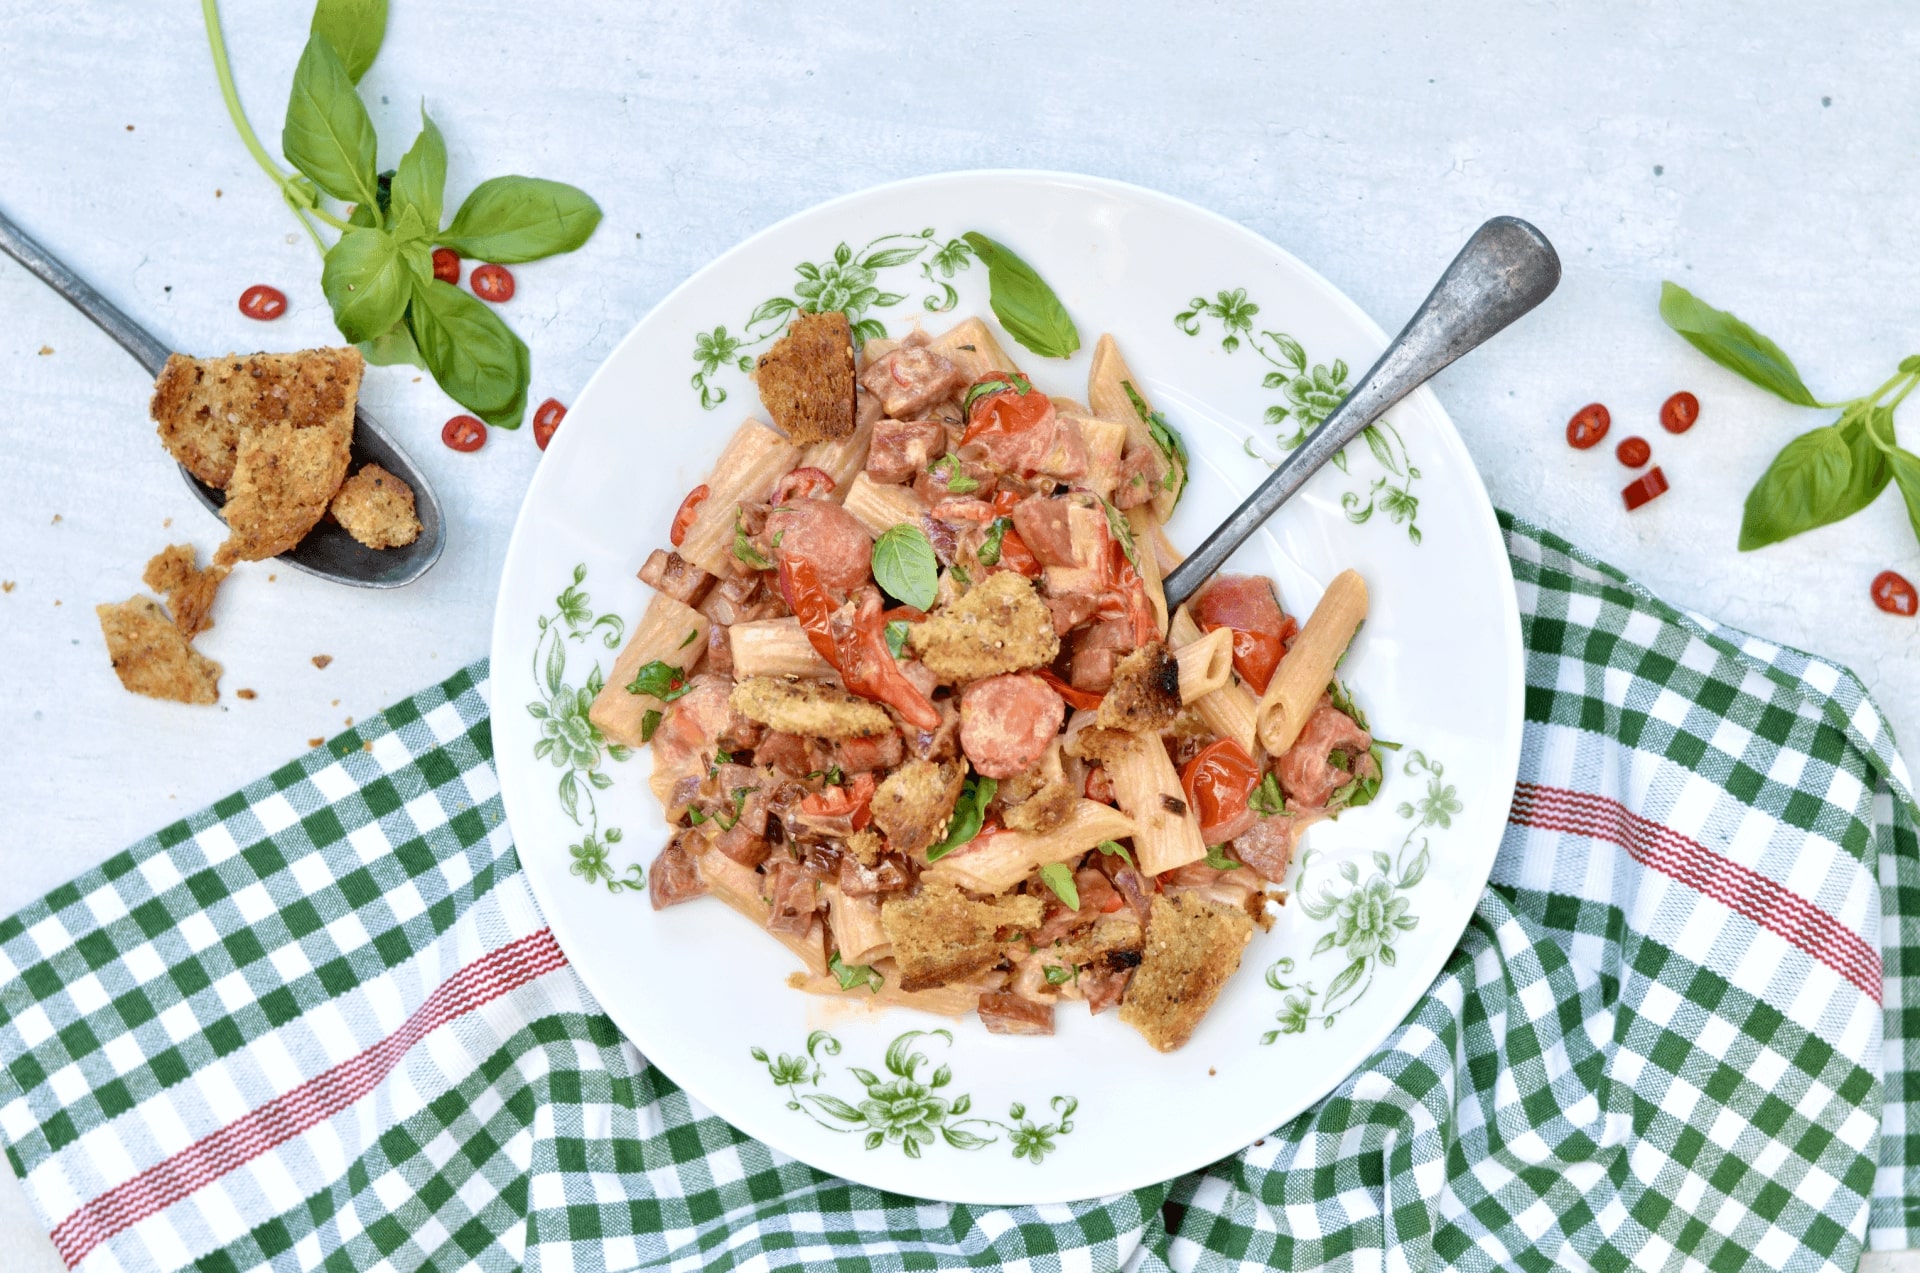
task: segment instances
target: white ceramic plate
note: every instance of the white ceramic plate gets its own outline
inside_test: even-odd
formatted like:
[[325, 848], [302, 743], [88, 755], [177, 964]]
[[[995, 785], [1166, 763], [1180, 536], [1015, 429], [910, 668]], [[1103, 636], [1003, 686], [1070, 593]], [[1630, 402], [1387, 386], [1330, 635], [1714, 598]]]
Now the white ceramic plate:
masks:
[[[1111, 181], [1046, 173], [987, 172], [916, 179], [835, 200], [766, 230], [694, 275], [635, 327], [580, 394], [532, 484], [507, 556], [492, 641], [494, 739], [508, 817], [526, 871], [561, 947], [604, 1009], [646, 1056], [702, 1103], [750, 1135], [821, 1169], [877, 1187], [940, 1200], [1003, 1204], [1063, 1201], [1131, 1189], [1195, 1169], [1240, 1149], [1314, 1103], [1362, 1063], [1417, 1001], [1453, 948], [1485, 886], [1505, 821], [1521, 737], [1522, 650], [1510, 572], [1483, 483], [1438, 402], [1424, 389], [1390, 413], [1390, 426], [1318, 475], [1234, 564], [1276, 577], [1288, 611], [1304, 616], [1337, 571], [1355, 566], [1369, 582], [1373, 610], [1342, 670], [1380, 737], [1399, 742], [1377, 802], [1311, 829], [1277, 924], [1254, 938], [1238, 974], [1185, 1049], [1161, 1056], [1118, 1020], [1063, 1004], [1051, 1039], [990, 1036], [976, 1020], [860, 1011], [786, 989], [792, 956], [722, 904], [706, 899], [657, 913], [633, 882], [669, 837], [641, 754], [618, 760], [585, 727], [586, 696], [650, 594], [634, 573], [739, 421], [761, 409], [744, 369], [808, 300], [897, 335], [915, 318], [933, 329], [988, 309], [985, 271], [955, 240], [976, 229], [1015, 248], [1053, 285], [1078, 325], [1085, 347], [1068, 363], [1033, 357], [1001, 338], [1043, 390], [1082, 399], [1093, 338], [1112, 330], [1151, 398], [1185, 435], [1194, 477], [1169, 529], [1175, 544], [1191, 545], [1256, 485], [1299, 425], [1316, 421], [1385, 344], [1382, 330], [1323, 278], [1257, 234], [1183, 202]], [[1440, 262], [1381, 262], [1381, 269], [1435, 269]]]

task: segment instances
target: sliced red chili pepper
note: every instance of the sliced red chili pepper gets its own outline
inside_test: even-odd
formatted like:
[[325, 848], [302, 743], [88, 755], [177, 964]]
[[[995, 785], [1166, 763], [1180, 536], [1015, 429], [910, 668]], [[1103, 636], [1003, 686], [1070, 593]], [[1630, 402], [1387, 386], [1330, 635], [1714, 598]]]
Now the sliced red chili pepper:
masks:
[[1655, 466], [1622, 490], [1623, 498], [1628, 511], [1637, 509], [1669, 490], [1668, 482], [1660, 468]]
[[272, 321], [285, 313], [288, 305], [286, 296], [278, 289], [265, 285], [252, 285], [242, 292], [238, 302], [239, 311], [247, 317], [261, 321]]
[[442, 442], [450, 448], [460, 452], [475, 452], [485, 444], [487, 434], [485, 426], [477, 418], [467, 415], [459, 415], [449, 419], [442, 427]]
[[1871, 595], [1877, 607], [1887, 613], [1910, 617], [1920, 612], [1920, 594], [1909, 580], [1894, 571], [1888, 570], [1877, 575], [1871, 584]]
[[1638, 468], [1647, 464], [1651, 457], [1651, 445], [1643, 438], [1635, 436], [1623, 439], [1616, 449], [1616, 456], [1623, 465], [1632, 468]]
[[809, 498], [817, 494], [830, 495], [836, 487], [835, 479], [827, 472], [817, 467], [805, 466], [792, 470], [781, 478], [776, 486], [772, 503], [776, 505], [783, 504], [795, 499]]
[[1102, 702], [1105, 694], [1076, 688], [1047, 667], [1036, 668], [1036, 674], [1059, 694], [1067, 704], [1077, 709], [1096, 710]]
[[432, 253], [433, 277], [437, 280], [457, 285], [460, 279], [461, 267], [459, 255], [450, 248], [435, 248]]
[[567, 407], [555, 399], [549, 398], [541, 403], [535, 412], [533, 419], [533, 436], [539, 448], [544, 451], [567, 414]]
[[515, 281], [511, 273], [504, 267], [497, 264], [484, 264], [475, 269], [470, 277], [470, 285], [475, 295], [481, 299], [496, 304], [511, 300], [515, 293]]
[[1683, 391], [1671, 396], [1661, 407], [1660, 418], [1663, 428], [1674, 434], [1685, 433], [1697, 421], [1699, 414], [1699, 402], [1694, 394]]
[[671, 525], [670, 542], [676, 548], [682, 545], [686, 535], [697, 514], [699, 507], [710, 496], [710, 487], [703, 483], [692, 489], [684, 499], [676, 512]]
[[1610, 414], [1604, 404], [1592, 403], [1580, 409], [1568, 422], [1566, 433], [1569, 445], [1577, 449], [1588, 449], [1598, 444], [1606, 435], [1610, 427]]

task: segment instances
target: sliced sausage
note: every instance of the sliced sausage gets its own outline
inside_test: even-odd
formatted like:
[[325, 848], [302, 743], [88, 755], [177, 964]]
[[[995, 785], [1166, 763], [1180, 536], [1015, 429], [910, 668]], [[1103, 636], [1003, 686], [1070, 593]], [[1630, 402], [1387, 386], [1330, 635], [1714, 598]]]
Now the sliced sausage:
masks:
[[1033, 1036], [1053, 1035], [1054, 1031], [1054, 1005], [1032, 1002], [1010, 991], [984, 992], [979, 998], [977, 1008], [979, 1017], [989, 1032], [1001, 1034]]
[[657, 911], [703, 895], [709, 891], [706, 884], [699, 874], [693, 856], [684, 845], [691, 832], [682, 831], [677, 833], [656, 858], [648, 874], [649, 895], [653, 908]]
[[841, 599], [868, 579], [872, 541], [863, 524], [831, 500], [809, 498], [778, 506], [766, 519], [765, 538], [778, 562], [799, 557], [812, 565], [823, 588]]
[[1015, 528], [1030, 551], [1043, 566], [1072, 566], [1077, 564], [1074, 554], [1068, 499], [1041, 496], [1030, 496], [1014, 506], [1012, 517]]
[[928, 420], [910, 421], [882, 420], [874, 425], [866, 470], [873, 481], [884, 483], [906, 482], [925, 470], [934, 458], [945, 451], [947, 440], [946, 429], [940, 422]]
[[1064, 722], [1065, 704], [1058, 694], [1039, 677], [1024, 673], [1006, 673], [974, 682], [962, 693], [960, 711], [960, 745], [973, 767], [981, 775], [997, 779], [1010, 777], [1036, 766]]
[[[1351, 718], [1333, 707], [1327, 697], [1323, 695], [1292, 747], [1276, 762], [1275, 771], [1290, 806], [1305, 810], [1322, 809], [1334, 791], [1358, 775], [1372, 772], [1371, 736]], [[1335, 750], [1345, 753], [1346, 767], [1333, 765], [1331, 757]]]
[[1144, 445], [1135, 447], [1127, 453], [1118, 470], [1118, 479], [1112, 498], [1114, 506], [1123, 511], [1147, 502], [1161, 490], [1166, 473], [1164, 462], [1153, 446]]
[[689, 606], [697, 606], [713, 581], [713, 577], [672, 550], [655, 549], [639, 571], [639, 578], [661, 593]]

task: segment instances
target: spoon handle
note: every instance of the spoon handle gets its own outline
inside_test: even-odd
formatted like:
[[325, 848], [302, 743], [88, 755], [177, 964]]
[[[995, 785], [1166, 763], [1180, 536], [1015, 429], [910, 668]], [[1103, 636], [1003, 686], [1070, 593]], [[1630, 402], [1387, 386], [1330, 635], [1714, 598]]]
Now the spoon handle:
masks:
[[0, 212], [0, 250], [17, 261], [71, 303], [135, 357], [150, 374], [157, 375], [170, 355], [169, 348], [37, 243], [6, 216]]
[[1325, 463], [1416, 387], [1535, 307], [1553, 291], [1562, 275], [1559, 260], [1549, 241], [1530, 223], [1503, 215], [1483, 224], [1458, 254], [1412, 318], [1342, 402], [1263, 484], [1163, 581], [1168, 608], [1184, 603], [1242, 544]]

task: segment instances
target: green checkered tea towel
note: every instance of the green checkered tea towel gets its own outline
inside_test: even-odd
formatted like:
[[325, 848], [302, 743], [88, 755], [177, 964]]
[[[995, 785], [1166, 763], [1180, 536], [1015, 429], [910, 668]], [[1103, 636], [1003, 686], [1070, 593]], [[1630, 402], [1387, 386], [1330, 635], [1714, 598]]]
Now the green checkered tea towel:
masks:
[[1920, 854], [1911, 789], [1886, 724], [1848, 672], [1674, 609], [1549, 534], [1507, 522], [1528, 647], [1525, 759], [1492, 885], [1444, 974], [1376, 1056], [1320, 1106], [1208, 1171], [1120, 1197], [1022, 1209], [935, 1205], [844, 1183], [747, 1140], [649, 1067], [590, 1000], [541, 920], [508, 838], [490, 754], [485, 664], [477, 665], [148, 839], [0, 925], [0, 1137], [65, 1260], [87, 1270], [926, 1269], [1407, 1268], [1851, 1269], [1864, 1245], [1920, 1245], [1920, 1089]]

